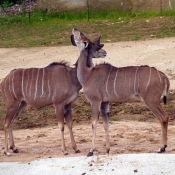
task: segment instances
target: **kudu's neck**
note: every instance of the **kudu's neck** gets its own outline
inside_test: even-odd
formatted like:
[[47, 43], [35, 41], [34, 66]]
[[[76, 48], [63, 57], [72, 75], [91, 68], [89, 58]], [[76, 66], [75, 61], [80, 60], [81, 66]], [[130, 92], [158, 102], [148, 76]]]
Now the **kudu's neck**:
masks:
[[77, 77], [77, 66], [73, 68], [72, 68], [70, 72], [71, 79], [74, 85], [75, 84], [78, 88], [79, 89], [83, 88], [82, 87]]
[[78, 63], [77, 74], [78, 79], [82, 85], [85, 82], [88, 76], [90, 69], [92, 66], [92, 54], [90, 50], [90, 46], [86, 47], [88, 48], [83, 49], [80, 53], [80, 55], [78, 59]]

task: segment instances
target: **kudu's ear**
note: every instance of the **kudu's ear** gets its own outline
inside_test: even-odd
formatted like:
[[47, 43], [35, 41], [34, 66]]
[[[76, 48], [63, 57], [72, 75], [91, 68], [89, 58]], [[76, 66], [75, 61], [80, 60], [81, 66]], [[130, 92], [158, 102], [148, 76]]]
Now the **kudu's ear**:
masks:
[[100, 36], [94, 40], [93, 43], [94, 44], [97, 51], [101, 49], [104, 45], [105, 44], [100, 44], [100, 42], [101, 36]]
[[70, 37], [72, 45], [75, 46], [77, 46], [75, 42], [74, 37], [72, 34]]
[[97, 37], [96, 39], [94, 39], [93, 43], [100, 44], [100, 42], [101, 36]]

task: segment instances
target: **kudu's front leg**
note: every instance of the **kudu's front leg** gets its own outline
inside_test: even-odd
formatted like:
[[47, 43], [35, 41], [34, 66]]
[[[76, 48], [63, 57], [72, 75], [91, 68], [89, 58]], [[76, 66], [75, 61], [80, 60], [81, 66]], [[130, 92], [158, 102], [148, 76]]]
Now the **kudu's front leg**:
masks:
[[98, 122], [99, 116], [100, 103], [93, 103], [92, 105], [91, 103], [92, 109], [92, 136], [93, 134], [92, 141], [92, 147], [87, 155], [89, 158], [89, 156], [93, 156], [93, 152], [95, 148], [95, 144], [96, 134], [96, 130]]
[[64, 107], [65, 106], [61, 105], [54, 104], [56, 112], [56, 116], [58, 120], [58, 126], [60, 130], [61, 138], [61, 145], [62, 151], [64, 155], [68, 155], [68, 152], [67, 154], [64, 138]]
[[67, 104], [69, 105], [66, 105], [64, 109], [65, 109], [65, 114], [64, 114], [67, 126], [69, 130], [71, 140], [72, 146], [72, 147], [75, 151], [75, 153], [80, 153], [80, 150], [77, 149], [77, 147], [74, 137], [72, 129], [72, 121], [71, 108], [71, 104]]

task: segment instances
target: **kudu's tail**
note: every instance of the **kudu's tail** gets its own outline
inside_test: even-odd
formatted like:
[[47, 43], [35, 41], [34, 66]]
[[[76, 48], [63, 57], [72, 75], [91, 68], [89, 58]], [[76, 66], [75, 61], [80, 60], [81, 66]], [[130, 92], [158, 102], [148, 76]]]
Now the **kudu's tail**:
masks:
[[163, 100], [164, 104], [167, 104], [167, 94], [169, 90], [170, 84], [169, 80], [166, 76], [165, 81], [164, 93]]

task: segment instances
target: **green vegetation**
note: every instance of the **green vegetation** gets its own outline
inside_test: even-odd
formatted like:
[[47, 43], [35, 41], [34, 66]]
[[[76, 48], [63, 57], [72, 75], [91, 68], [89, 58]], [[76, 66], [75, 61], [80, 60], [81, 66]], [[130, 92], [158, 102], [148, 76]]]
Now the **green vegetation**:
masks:
[[150, 11], [137, 13], [135, 12], [128, 13], [124, 12], [111, 12], [103, 11], [99, 12], [95, 11], [91, 11], [89, 16], [89, 20], [88, 22], [87, 12], [76, 13], [72, 13], [68, 12], [60, 13], [55, 11], [51, 12], [46, 10], [34, 10], [30, 16], [30, 21], [28, 14], [24, 13], [20, 15], [10, 16], [0, 16], [0, 47], [22, 47], [45, 46], [51, 46], [70, 45], [70, 41], [69, 37], [71, 33], [72, 28], [77, 28], [81, 30], [87, 34], [91, 34], [92, 39], [97, 36], [102, 35], [102, 42], [112, 42], [125, 41], [144, 40], [152, 38], [157, 38], [170, 37], [175, 36], [175, 10], [164, 10], [160, 16], [160, 12], [156, 12]]

